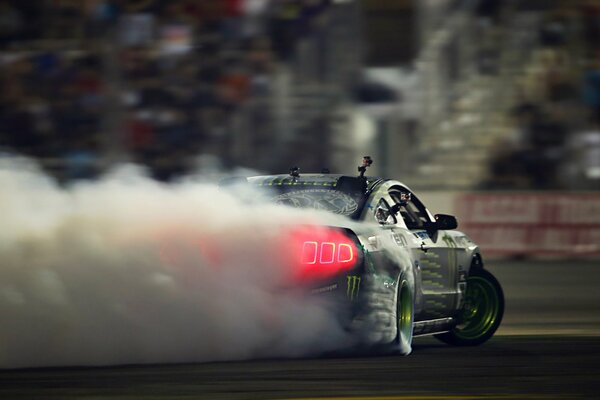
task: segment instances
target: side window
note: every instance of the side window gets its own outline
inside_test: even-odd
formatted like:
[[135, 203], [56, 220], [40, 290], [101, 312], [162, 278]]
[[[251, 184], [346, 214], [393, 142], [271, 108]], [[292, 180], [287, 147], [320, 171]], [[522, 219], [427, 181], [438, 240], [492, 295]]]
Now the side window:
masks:
[[399, 213], [403, 219], [408, 229], [422, 229], [429, 220], [425, 209], [419, 201], [419, 200], [413, 197], [410, 192], [404, 192], [399, 190], [390, 191], [390, 195], [398, 205], [399, 209]]
[[397, 220], [390, 210], [389, 204], [382, 198], [378, 203], [375, 209], [374, 214], [376, 221], [380, 224], [388, 225], [392, 224], [396, 224]]

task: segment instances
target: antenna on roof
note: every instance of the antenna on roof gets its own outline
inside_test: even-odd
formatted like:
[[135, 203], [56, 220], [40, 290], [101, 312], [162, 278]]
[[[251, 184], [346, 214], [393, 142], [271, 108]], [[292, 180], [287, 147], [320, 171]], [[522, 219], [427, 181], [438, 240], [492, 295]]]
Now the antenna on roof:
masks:
[[296, 166], [295, 166], [291, 168], [290, 169], [289, 175], [295, 179], [299, 178], [300, 176], [300, 168]]
[[359, 175], [360, 178], [364, 178], [364, 175], [368, 167], [369, 167], [372, 165], [373, 161], [370, 156], [364, 156], [362, 161], [362, 165], [358, 167]]

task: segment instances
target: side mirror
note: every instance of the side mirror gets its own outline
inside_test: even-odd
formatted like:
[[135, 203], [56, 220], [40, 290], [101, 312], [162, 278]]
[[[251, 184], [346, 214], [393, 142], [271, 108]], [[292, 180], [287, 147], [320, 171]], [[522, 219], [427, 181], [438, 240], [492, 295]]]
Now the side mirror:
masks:
[[435, 223], [437, 229], [440, 230], [449, 230], [456, 229], [458, 226], [457, 220], [454, 216], [450, 215], [442, 214], [436, 214], [435, 217], [436, 222]]

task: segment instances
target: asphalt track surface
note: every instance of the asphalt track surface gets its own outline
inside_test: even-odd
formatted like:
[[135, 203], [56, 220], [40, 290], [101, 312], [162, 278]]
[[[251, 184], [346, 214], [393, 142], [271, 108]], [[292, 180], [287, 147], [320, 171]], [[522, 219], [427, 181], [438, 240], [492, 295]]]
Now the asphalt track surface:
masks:
[[407, 357], [393, 356], [341, 355], [313, 359], [241, 361], [198, 364], [7, 370], [0, 371], [0, 399], [317, 399], [322, 398], [417, 399], [482, 398], [495, 399], [600, 398], [600, 262], [574, 260], [570, 262], [542, 261], [497, 262], [487, 265], [505, 287], [506, 311], [502, 327], [490, 342], [476, 348], [458, 348], [445, 345], [430, 337], [415, 339], [413, 354]]

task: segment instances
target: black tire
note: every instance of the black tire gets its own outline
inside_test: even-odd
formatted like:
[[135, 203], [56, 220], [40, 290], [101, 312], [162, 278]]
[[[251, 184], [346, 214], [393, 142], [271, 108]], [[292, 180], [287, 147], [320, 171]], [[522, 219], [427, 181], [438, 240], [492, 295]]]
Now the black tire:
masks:
[[464, 306], [458, 316], [458, 323], [451, 331], [434, 336], [440, 340], [451, 345], [462, 346], [473, 346], [482, 344], [492, 337], [501, 323], [505, 305], [503, 291], [497, 279], [488, 271], [480, 268], [472, 268], [468, 278]]
[[401, 354], [408, 355], [412, 349], [412, 344], [414, 321], [414, 300], [413, 291], [408, 281], [402, 277], [398, 280], [398, 288], [396, 296], [396, 323], [397, 333], [395, 341], [395, 345]]

